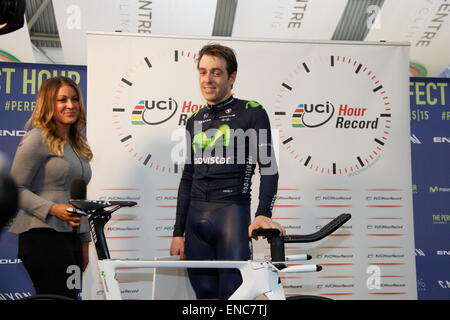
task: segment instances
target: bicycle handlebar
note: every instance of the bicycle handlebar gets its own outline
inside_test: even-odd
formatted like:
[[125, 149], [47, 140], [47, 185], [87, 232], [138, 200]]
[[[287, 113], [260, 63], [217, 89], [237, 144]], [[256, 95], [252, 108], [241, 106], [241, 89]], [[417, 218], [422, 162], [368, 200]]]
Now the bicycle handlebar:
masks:
[[[351, 219], [351, 214], [343, 213], [334, 219], [318, 231], [314, 233], [306, 235], [291, 235], [283, 236], [283, 242], [288, 243], [303, 243], [319, 241], [332, 233], [342, 226], [346, 222]], [[269, 240], [274, 237], [280, 236], [280, 230], [276, 229], [256, 229], [252, 231], [252, 235], [257, 236], [263, 236], [269, 239]]]
[[293, 235], [284, 237], [284, 243], [305, 243], [318, 241], [326, 237], [334, 232], [338, 229], [349, 220], [351, 219], [351, 214], [343, 213], [334, 219], [326, 225], [316, 232], [308, 235]]
[[319, 241], [332, 233], [342, 226], [346, 222], [351, 219], [351, 215], [347, 213], [343, 213], [334, 219], [318, 231], [314, 233], [306, 235], [300, 235], [280, 236], [280, 230], [276, 229], [259, 229], [253, 230], [252, 235], [257, 236], [265, 236], [270, 244], [271, 257], [273, 262], [282, 262], [286, 260], [285, 256], [285, 252], [284, 243], [303, 243]]

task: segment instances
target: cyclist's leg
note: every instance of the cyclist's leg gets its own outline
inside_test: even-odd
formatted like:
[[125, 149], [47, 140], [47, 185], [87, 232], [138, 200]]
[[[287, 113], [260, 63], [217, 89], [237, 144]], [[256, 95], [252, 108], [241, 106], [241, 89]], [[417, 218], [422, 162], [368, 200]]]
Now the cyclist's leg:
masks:
[[[187, 260], [215, 260], [216, 258], [214, 247], [210, 243], [211, 239], [209, 237], [205, 237], [205, 230], [211, 230], [212, 226], [207, 218], [210, 211], [201, 203], [192, 201], [190, 206], [186, 223], [185, 246], [185, 256]], [[190, 282], [196, 294], [197, 299], [218, 299], [218, 269], [199, 269], [189, 268], [187, 270]]]
[[[251, 256], [250, 241], [247, 232], [250, 221], [250, 206], [246, 204], [207, 203], [209, 202], [192, 201], [189, 211], [186, 226], [186, 244], [185, 251], [186, 259], [191, 260], [248, 260]], [[198, 299], [212, 299], [217, 298], [224, 299], [228, 299], [231, 295], [242, 283], [242, 278], [239, 271], [235, 269], [188, 269], [189, 278], [196, 294]]]
[[[250, 209], [248, 204], [232, 204], [221, 210], [215, 212], [215, 223], [221, 226], [216, 226], [218, 233], [218, 238], [216, 244], [217, 260], [249, 260], [251, 257], [251, 242], [248, 236], [248, 227], [250, 223]], [[219, 274], [219, 299], [228, 299], [242, 283], [242, 277], [238, 269], [220, 269]]]

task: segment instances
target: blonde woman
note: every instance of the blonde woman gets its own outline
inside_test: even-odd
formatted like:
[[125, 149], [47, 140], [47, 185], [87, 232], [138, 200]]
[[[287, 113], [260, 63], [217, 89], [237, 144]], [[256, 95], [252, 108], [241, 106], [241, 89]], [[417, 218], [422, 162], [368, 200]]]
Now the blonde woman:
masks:
[[87, 219], [65, 211], [72, 206], [68, 203], [70, 196], [70, 185], [76, 179], [81, 179], [88, 183], [91, 177], [91, 171], [89, 162], [92, 158], [92, 153], [83, 132], [87, 122], [80, 89], [74, 81], [65, 77], [50, 78], [41, 84], [35, 109], [25, 126], [28, 131], [19, 144], [11, 169], [11, 175], [18, 186], [19, 198], [19, 211], [9, 231], [19, 234], [19, 243], [18, 256], [22, 261], [34, 285], [37, 294], [55, 294], [77, 299], [80, 288], [76, 285], [82, 282], [72, 277], [77, 275], [75, 265], [84, 271], [88, 263], [88, 246], [90, 237]]

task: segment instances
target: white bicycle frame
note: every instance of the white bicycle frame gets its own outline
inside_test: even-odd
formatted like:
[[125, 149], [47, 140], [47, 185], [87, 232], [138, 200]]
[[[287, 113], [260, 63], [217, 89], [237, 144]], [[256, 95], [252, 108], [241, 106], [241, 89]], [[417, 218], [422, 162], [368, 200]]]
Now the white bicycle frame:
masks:
[[[181, 260], [175, 261], [153, 260], [126, 260], [104, 259], [98, 261], [99, 271], [106, 299], [118, 300], [122, 299], [120, 288], [115, 275], [118, 268], [221, 268], [230, 268], [239, 270], [243, 280], [241, 285], [233, 294], [229, 299], [232, 300], [252, 300], [262, 295], [271, 300], [286, 300], [285, 293], [280, 278], [281, 273], [317, 272], [317, 265], [300, 265], [290, 266], [280, 270], [275, 265], [268, 261], [258, 261], [254, 260], [244, 261], [197, 261]], [[287, 256], [287, 261], [303, 261], [307, 260], [307, 255], [297, 255], [293, 256]]]
[[[117, 260], [110, 257], [104, 231], [104, 226], [109, 220], [113, 212], [124, 206], [135, 206], [136, 202], [113, 201], [109, 202], [82, 200], [71, 200], [70, 202], [78, 209], [80, 214], [91, 214], [89, 220], [92, 236], [97, 252], [99, 272], [106, 299], [122, 299], [119, 284], [116, 278], [116, 269], [121, 268], [209, 268], [222, 269], [227, 268], [238, 269], [242, 276], [242, 284], [232, 295], [229, 299], [238, 300], [249, 300], [264, 295], [269, 299], [286, 300], [285, 294], [280, 278], [280, 274], [289, 273], [315, 272], [320, 271], [322, 267], [318, 265], [295, 265], [286, 267], [283, 262], [294, 261], [304, 261], [311, 258], [307, 254], [285, 256], [284, 243], [314, 242], [323, 238], [335, 231], [352, 216], [348, 214], [342, 214], [314, 234], [299, 236], [279, 236], [279, 230], [273, 229], [264, 229], [254, 230], [256, 236], [267, 236], [271, 245], [271, 259], [276, 262], [272, 263], [270, 260], [226, 261], [152, 260]], [[113, 209], [106, 211], [102, 209], [115, 205]]]

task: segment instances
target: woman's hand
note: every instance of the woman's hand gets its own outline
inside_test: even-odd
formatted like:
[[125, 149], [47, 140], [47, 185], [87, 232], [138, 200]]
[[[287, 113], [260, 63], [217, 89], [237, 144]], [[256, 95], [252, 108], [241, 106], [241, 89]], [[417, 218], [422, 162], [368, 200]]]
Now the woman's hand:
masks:
[[54, 204], [50, 209], [50, 214], [66, 222], [71, 226], [74, 227], [78, 227], [80, 224], [81, 215], [73, 213], [72, 213], [65, 211], [69, 208], [73, 208], [74, 207], [69, 204]]

